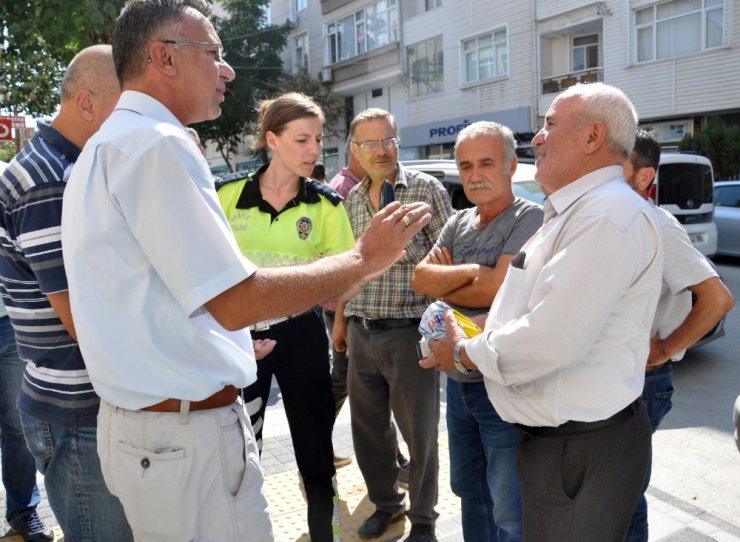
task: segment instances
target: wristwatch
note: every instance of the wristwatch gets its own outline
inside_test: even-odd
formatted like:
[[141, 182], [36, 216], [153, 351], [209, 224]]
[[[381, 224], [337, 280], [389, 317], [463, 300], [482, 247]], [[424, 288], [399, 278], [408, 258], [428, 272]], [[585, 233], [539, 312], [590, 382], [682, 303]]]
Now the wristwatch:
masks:
[[461, 360], [461, 350], [464, 344], [465, 339], [460, 339], [455, 345], [453, 351], [453, 359], [455, 367], [460, 373], [464, 374], [468, 374], [473, 371], [464, 366]]

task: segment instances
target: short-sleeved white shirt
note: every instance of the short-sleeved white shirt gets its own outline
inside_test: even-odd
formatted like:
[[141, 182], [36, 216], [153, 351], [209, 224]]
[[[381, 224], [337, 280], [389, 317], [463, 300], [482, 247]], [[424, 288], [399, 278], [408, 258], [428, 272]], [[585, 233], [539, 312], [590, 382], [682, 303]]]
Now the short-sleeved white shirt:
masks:
[[62, 222], [62, 242], [73, 316], [82, 353], [96, 392], [109, 403], [129, 409], [139, 409], [170, 398], [200, 401], [227, 385], [244, 387], [256, 380], [256, 366], [249, 333], [245, 330], [229, 333], [205, 309], [203, 304], [251, 275], [257, 268], [241, 255], [219, 203], [208, 166], [183, 126], [164, 105], [144, 93], [125, 91], [111, 116], [87, 143], [72, 172], [64, 198]]
[[[694, 248], [685, 229], [671, 213], [659, 207], [654, 207], [659, 219], [664, 241], [664, 260], [663, 281], [655, 317], [652, 328], [652, 334], [658, 333], [660, 338], [664, 339], [683, 323], [691, 309], [692, 301], [690, 287], [718, 275], [706, 258]], [[683, 358], [685, 350], [675, 354], [671, 358], [674, 362]]]

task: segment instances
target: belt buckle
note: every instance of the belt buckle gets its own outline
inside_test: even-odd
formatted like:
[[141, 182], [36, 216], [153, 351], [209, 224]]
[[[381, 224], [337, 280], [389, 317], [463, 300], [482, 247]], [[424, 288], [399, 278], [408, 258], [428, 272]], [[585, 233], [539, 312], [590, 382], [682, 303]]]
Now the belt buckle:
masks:
[[370, 319], [366, 318], [362, 317], [364, 318], [361, 318], [361, 323], [364, 329], [366, 330], [370, 330], [371, 328], [370, 324], [369, 326]]
[[258, 332], [265, 331], [270, 329], [270, 325], [269, 321], [262, 321], [254, 324], [254, 331]]

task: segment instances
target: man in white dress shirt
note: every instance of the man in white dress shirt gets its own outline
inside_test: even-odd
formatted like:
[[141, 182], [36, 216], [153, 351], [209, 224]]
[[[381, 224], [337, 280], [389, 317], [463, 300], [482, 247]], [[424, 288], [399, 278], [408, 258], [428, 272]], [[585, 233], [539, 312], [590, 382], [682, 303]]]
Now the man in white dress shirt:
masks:
[[515, 257], [490, 311], [483, 334], [468, 340], [450, 313], [446, 317], [447, 335], [430, 346], [435, 356], [422, 361], [423, 366], [452, 369], [454, 357], [466, 367], [480, 369], [491, 401], [502, 418], [517, 424], [524, 434], [518, 448], [518, 470], [523, 500], [524, 539], [539, 541], [585, 540], [622, 541], [638, 499], [650, 456], [650, 425], [641, 397], [651, 326], [660, 290], [663, 261], [661, 234], [653, 209], [624, 183], [621, 167], [632, 149], [638, 116], [628, 98], [616, 88], [600, 83], [570, 87], [554, 100], [546, 116], [544, 126], [533, 139], [537, 161], [536, 179], [547, 195], [544, 224]]

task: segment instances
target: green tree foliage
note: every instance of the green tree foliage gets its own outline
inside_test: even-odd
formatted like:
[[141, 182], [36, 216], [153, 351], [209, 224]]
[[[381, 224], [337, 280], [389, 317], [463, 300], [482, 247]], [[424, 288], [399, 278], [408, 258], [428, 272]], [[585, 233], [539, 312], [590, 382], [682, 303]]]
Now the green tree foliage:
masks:
[[[6, 39], [0, 51], [0, 108], [9, 111], [26, 113], [36, 117], [53, 114], [58, 104], [59, 86], [65, 67], [79, 50], [92, 44], [109, 43], [113, 26], [125, 0], [0, 0], [0, 26]], [[330, 136], [337, 133], [335, 126], [343, 126], [343, 103], [304, 71], [294, 75], [283, 72], [280, 54], [285, 47], [290, 25], [266, 25], [264, 14], [269, 7], [269, 0], [217, 0], [227, 15], [212, 18], [223, 43], [225, 57], [236, 73], [236, 79], [227, 86], [227, 96], [222, 108], [222, 115], [216, 120], [195, 126], [204, 142], [209, 140], [215, 142], [218, 150], [232, 170], [231, 158], [245, 134], [253, 131], [257, 121], [257, 108], [260, 101], [288, 91], [298, 91], [314, 97], [322, 106], [327, 117], [326, 134]]]
[[715, 176], [718, 180], [737, 177], [740, 173], [740, 125], [727, 125], [718, 118], [713, 116], [709, 121], [704, 129], [696, 135], [685, 135], [679, 144], [679, 150], [697, 152], [709, 158], [712, 162]]
[[65, 67], [79, 50], [90, 45], [110, 42], [110, 34], [115, 20], [123, 4], [124, 0], [76, 0], [72, 2], [65, 0], [9, 0], [0, 2], [0, 23], [5, 39], [0, 55], [0, 105], [3, 109], [18, 112], [23, 111], [33, 116], [41, 116], [53, 113], [58, 103], [58, 89]]
[[290, 25], [277, 26], [265, 24], [264, 12], [269, 6], [269, 0], [221, 0], [220, 3], [228, 15], [222, 18], [214, 18], [214, 23], [224, 47], [224, 57], [237, 74], [235, 80], [227, 85], [227, 92], [221, 115], [218, 119], [194, 126], [204, 142], [208, 140], [215, 142], [217, 149], [232, 172], [231, 158], [245, 134], [251, 131], [257, 122], [257, 108], [260, 100], [273, 96], [278, 88], [282, 70], [281, 52], [285, 46]]
[[10, 141], [4, 141], [0, 146], [0, 161], [10, 162], [16, 154], [16, 146], [14, 142]]
[[321, 106], [325, 116], [324, 136], [328, 138], [344, 138], [346, 133], [346, 109], [344, 99], [331, 92], [329, 87], [321, 83], [310, 75], [307, 69], [303, 68], [295, 74], [283, 72], [279, 83], [284, 92], [292, 91], [299, 92], [311, 97]]

